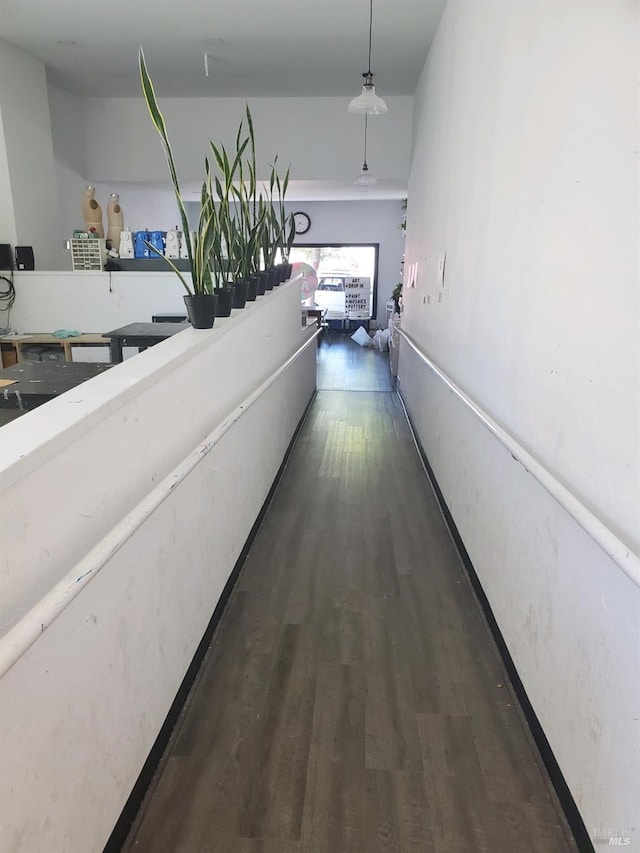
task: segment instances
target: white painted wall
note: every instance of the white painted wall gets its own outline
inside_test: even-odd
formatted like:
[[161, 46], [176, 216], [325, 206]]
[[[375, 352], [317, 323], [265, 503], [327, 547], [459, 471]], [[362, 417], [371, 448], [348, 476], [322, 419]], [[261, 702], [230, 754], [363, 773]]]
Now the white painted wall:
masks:
[[[111, 192], [118, 194], [125, 218], [125, 226], [133, 231], [142, 230], [155, 230], [168, 231], [178, 226], [181, 231], [180, 217], [174, 193], [169, 183], [158, 185], [134, 185], [112, 181], [104, 183], [96, 183], [96, 195], [106, 212], [106, 206]], [[196, 227], [197, 219], [193, 226]]]
[[[11, 324], [15, 333], [53, 332], [59, 329], [103, 333], [133, 322], [151, 322], [155, 313], [185, 314], [184, 289], [176, 275], [170, 272], [131, 273], [121, 272], [111, 274], [102, 272], [33, 272], [15, 272], [16, 299], [11, 311]], [[109, 350], [104, 347], [76, 347], [73, 351], [73, 361], [109, 362]], [[124, 348], [124, 358], [137, 354], [134, 348]]]
[[[87, 184], [95, 186], [97, 200], [102, 208], [105, 234], [108, 226], [106, 210], [110, 194], [115, 193], [119, 195], [125, 218], [125, 226], [135, 231], [144, 229], [169, 230], [180, 221], [174, 195], [165, 171], [163, 182], [158, 184], [126, 183], [113, 180], [102, 182], [87, 179], [87, 135], [86, 131], [87, 117], [86, 99], [78, 97], [49, 84], [48, 89], [59, 201], [57, 233], [62, 247], [70, 237], [74, 229], [84, 227], [81, 204]], [[72, 268], [70, 252], [64, 251], [64, 269], [68, 270]]]
[[[640, 434], [638, 230], [638, 5], [631, 2], [556, 3], [449, 0], [416, 94], [415, 143], [409, 187], [407, 263], [419, 263], [418, 286], [406, 293], [403, 325], [425, 352], [636, 552], [640, 544]], [[596, 828], [635, 825], [640, 809], [638, 706], [640, 593], [446, 390], [402, 347], [400, 383], [426, 451], [533, 704], [590, 833]], [[438, 259], [446, 251], [445, 286], [438, 281]]]
[[11, 314], [12, 325], [17, 332], [52, 332], [61, 328], [87, 332], [107, 331], [132, 322], [151, 322], [152, 314], [164, 312], [185, 314], [184, 289], [175, 273], [134, 273], [120, 272], [111, 274], [102, 272], [81, 273], [53, 272], [43, 273], [35, 272], [15, 273], [16, 298]]
[[80, 176], [87, 172], [86, 112], [85, 99], [68, 92], [48, 82], [47, 87], [51, 128], [51, 133], [56, 163], [64, 165]]
[[[282, 166], [292, 165], [291, 175], [293, 180], [351, 180], [361, 166], [363, 121], [347, 113], [345, 98], [265, 98], [249, 100], [256, 134], [259, 178], [268, 177], [275, 154]], [[103, 98], [86, 100], [87, 140], [87, 173], [91, 180], [100, 183], [112, 181], [166, 181], [166, 166], [159, 139], [142, 99]], [[179, 178], [184, 183], [203, 180], [203, 159], [209, 152], [209, 140], [220, 141], [232, 150], [238, 125], [244, 113], [244, 100], [239, 98], [169, 98], [160, 100], [176, 161]], [[411, 136], [412, 97], [388, 97], [389, 114], [378, 118], [369, 133], [368, 157], [376, 165], [376, 176], [405, 181], [409, 171]]]
[[[84, 176], [86, 172], [86, 153], [84, 100], [48, 83], [48, 95], [58, 200], [57, 220], [55, 228], [55, 235], [61, 248], [61, 263], [55, 269], [72, 270], [71, 254], [65, 247], [75, 228], [84, 228], [81, 204], [88, 181]], [[98, 195], [104, 214], [107, 202]], [[105, 232], [107, 225], [105, 212], [104, 219]]]
[[[36, 266], [40, 269], [59, 269], [62, 262], [62, 248], [56, 238], [57, 192], [47, 88], [44, 65], [24, 52], [0, 40], [0, 109], [2, 116], [3, 143], [11, 188], [11, 196], [2, 198], [3, 220], [7, 215], [7, 206], [13, 204], [9, 216], [13, 218], [16, 244], [33, 246]], [[0, 173], [4, 171], [6, 180], [6, 168], [0, 167]]]
[[[70, 249], [67, 248], [74, 229], [84, 227], [80, 201], [84, 196], [88, 181], [63, 163], [56, 162], [56, 178], [59, 199], [58, 218], [56, 229], [56, 235], [62, 248], [62, 260], [59, 268], [70, 272], [73, 266]], [[105, 234], [107, 225], [105, 214], [104, 218]]]
[[16, 245], [16, 233], [15, 218], [13, 208], [13, 198], [11, 185], [9, 164], [3, 126], [2, 105], [0, 102], [0, 242], [9, 243], [12, 247]]
[[[225, 436], [220, 443], [154, 513], [0, 681], [0, 796], [3, 806], [0, 847], [6, 853], [102, 850], [147, 756], [265, 497], [315, 385], [315, 344], [311, 345]], [[0, 452], [0, 487], [3, 594], [0, 622], [3, 634], [64, 574], [143, 499], [219, 422], [294, 353], [313, 330], [300, 331], [299, 287], [292, 282], [206, 331], [187, 330], [4, 427]]]

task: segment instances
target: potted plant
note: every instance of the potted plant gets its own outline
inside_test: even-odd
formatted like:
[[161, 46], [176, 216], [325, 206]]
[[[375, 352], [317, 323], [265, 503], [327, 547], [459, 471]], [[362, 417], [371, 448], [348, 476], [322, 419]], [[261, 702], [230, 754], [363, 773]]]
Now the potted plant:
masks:
[[[229, 316], [232, 307], [243, 308], [246, 301], [246, 287], [238, 279], [239, 253], [243, 251], [241, 234], [238, 228], [237, 217], [231, 209], [235, 178], [241, 169], [242, 158], [250, 138], [241, 139], [243, 125], [241, 121], [236, 137], [236, 150], [232, 161], [223, 145], [217, 146], [211, 141], [210, 145], [221, 176], [216, 175], [214, 204], [217, 225], [213, 251], [213, 264], [217, 274], [217, 282], [215, 291], [218, 297], [217, 316]], [[212, 198], [211, 183], [209, 176], [209, 191]]]
[[265, 226], [262, 233], [262, 254], [265, 269], [268, 273], [266, 289], [270, 290], [280, 282], [275, 264], [277, 255], [283, 243], [283, 228], [278, 211], [274, 203], [274, 188], [281, 183], [276, 170], [277, 160], [277, 155], [271, 168], [267, 197], [264, 200], [261, 193], [260, 199], [263, 203], [265, 208]]
[[229, 260], [227, 256], [228, 212], [224, 209], [224, 205], [218, 205], [216, 212], [216, 227], [212, 247], [210, 266], [214, 289], [213, 291], [217, 298], [216, 311], [216, 316], [229, 316], [233, 306], [234, 290], [229, 284], [230, 273]]
[[[191, 276], [191, 283], [170, 259], [163, 256], [170, 268], [176, 273], [186, 291], [184, 298], [188, 316], [194, 328], [212, 328], [215, 319], [217, 298], [214, 292], [209, 264], [216, 230], [215, 206], [209, 190], [207, 178], [203, 183], [201, 198], [201, 208], [196, 231], [191, 232], [179, 184], [173, 156], [163, 116], [158, 106], [153, 85], [147, 69], [143, 49], [139, 48], [139, 68], [144, 98], [153, 123], [160, 136], [180, 216], [184, 238], [186, 242]], [[208, 163], [205, 167], [208, 173]]]
[[[284, 200], [289, 180], [289, 169], [281, 182], [276, 170], [277, 156], [271, 171], [268, 198], [257, 192], [255, 141], [252, 117], [247, 105], [245, 113], [248, 131], [244, 138], [242, 120], [236, 136], [235, 152], [232, 159], [223, 146], [210, 143], [215, 162], [220, 174], [212, 178], [209, 160], [205, 157], [205, 179], [202, 186], [199, 220], [196, 231], [191, 233], [180, 189], [171, 147], [162, 114], [159, 109], [152, 82], [147, 70], [143, 49], [139, 49], [139, 68], [143, 91], [148, 110], [161, 139], [178, 207], [187, 246], [191, 278], [191, 284], [171, 260], [165, 257], [165, 261], [178, 276], [187, 292], [184, 298], [192, 324], [197, 328], [212, 327], [215, 316], [227, 316], [233, 307], [244, 306], [243, 287], [246, 282], [258, 295], [275, 286], [276, 271], [272, 270], [278, 250], [286, 262], [295, 233], [292, 217], [286, 215]], [[242, 284], [234, 306], [234, 292], [230, 283], [234, 280]], [[191, 315], [202, 305], [206, 306], [206, 317]], [[245, 178], [243, 157], [248, 146], [250, 155], [246, 162], [248, 182]], [[278, 193], [278, 209], [274, 203], [274, 187]]]
[[392, 293], [392, 298], [394, 302], [394, 313], [400, 313], [400, 302], [402, 294], [402, 282], [399, 282], [395, 287]]
[[295, 226], [295, 222], [293, 214], [289, 214], [288, 221], [288, 229], [285, 242], [284, 241], [282, 252], [285, 268], [283, 280], [287, 281], [291, 278], [293, 267], [292, 263], [290, 261], [290, 254], [295, 238], [296, 231]]
[[289, 182], [290, 168], [289, 166], [281, 182], [279, 175], [275, 172], [275, 185], [277, 192], [277, 204], [272, 203], [274, 214], [277, 224], [274, 236], [277, 241], [277, 250], [280, 254], [281, 260], [279, 275], [279, 282], [289, 279], [291, 272], [291, 268], [288, 262], [290, 252], [295, 236], [295, 223], [292, 215], [286, 213], [285, 204], [285, 198]]
[[[270, 226], [268, 234], [269, 247], [268, 266], [273, 266], [279, 253], [281, 260], [275, 278], [276, 285], [289, 278], [291, 272], [291, 268], [288, 262], [290, 250], [295, 237], [295, 223], [292, 215], [286, 213], [285, 204], [285, 198], [289, 182], [290, 166], [281, 180], [277, 170], [277, 156], [275, 157], [270, 178], [268, 203], [270, 210]], [[274, 194], [274, 188], [278, 192]]]
[[247, 172], [245, 175], [245, 162], [240, 158], [237, 171], [238, 179], [231, 186], [234, 201], [231, 232], [229, 240], [229, 256], [232, 260], [233, 273], [236, 284], [236, 299], [239, 290], [246, 290], [246, 301], [255, 301], [259, 287], [260, 255], [266, 210], [256, 197], [256, 173], [255, 140], [252, 117], [248, 105], [245, 105], [245, 115], [248, 131], [248, 137], [241, 144], [243, 124], [242, 120], [236, 139], [236, 149], [244, 151], [249, 144], [250, 157], [246, 161]]

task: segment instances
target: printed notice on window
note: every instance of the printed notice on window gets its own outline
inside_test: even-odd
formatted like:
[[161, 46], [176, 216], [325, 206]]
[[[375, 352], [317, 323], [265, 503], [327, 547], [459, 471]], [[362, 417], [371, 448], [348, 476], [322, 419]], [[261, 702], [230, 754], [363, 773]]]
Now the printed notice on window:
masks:
[[345, 310], [346, 314], [349, 319], [369, 319], [371, 315], [371, 300], [370, 277], [351, 277], [345, 279], [344, 287], [345, 289]]

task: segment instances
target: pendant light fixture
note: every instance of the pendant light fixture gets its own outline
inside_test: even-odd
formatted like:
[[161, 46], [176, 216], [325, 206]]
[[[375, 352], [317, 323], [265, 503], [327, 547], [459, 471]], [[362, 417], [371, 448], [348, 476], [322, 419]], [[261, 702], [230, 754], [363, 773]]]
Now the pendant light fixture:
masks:
[[368, 116], [365, 112], [364, 121], [364, 153], [362, 170], [359, 176], [354, 182], [357, 187], [364, 188], [377, 184], [376, 178], [370, 174], [367, 162], [367, 136]]
[[373, 74], [371, 70], [372, 23], [372, 14], [373, 0], [370, 0], [369, 42], [368, 55], [368, 71], [363, 74], [364, 82], [361, 94], [352, 100], [348, 107], [348, 113], [370, 115], [383, 114], [387, 113], [388, 109], [385, 101], [376, 94], [373, 82]]

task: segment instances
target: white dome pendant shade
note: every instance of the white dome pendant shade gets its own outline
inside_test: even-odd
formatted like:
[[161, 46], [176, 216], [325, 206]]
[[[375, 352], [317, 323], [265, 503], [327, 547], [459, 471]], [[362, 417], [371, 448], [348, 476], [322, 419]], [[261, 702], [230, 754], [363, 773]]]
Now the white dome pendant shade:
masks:
[[379, 115], [388, 113], [388, 108], [384, 100], [376, 94], [375, 87], [372, 81], [373, 77], [373, 73], [368, 73], [364, 75], [366, 81], [363, 85], [361, 94], [350, 101], [348, 108], [348, 112], [352, 114]]
[[366, 162], [363, 165], [362, 170], [359, 176], [354, 183], [357, 187], [368, 187], [376, 184], [377, 182], [376, 178], [370, 174]]
[[376, 94], [371, 66], [372, 30], [373, 8], [373, 0], [370, 0], [369, 36], [368, 39], [368, 71], [363, 74], [364, 80], [361, 94], [350, 101], [348, 108], [348, 112], [352, 114], [367, 115], [378, 115], [385, 114], [389, 111], [384, 100]]
[[361, 190], [365, 192], [371, 187], [378, 183], [376, 179], [369, 173], [366, 162], [360, 173], [353, 183]]

